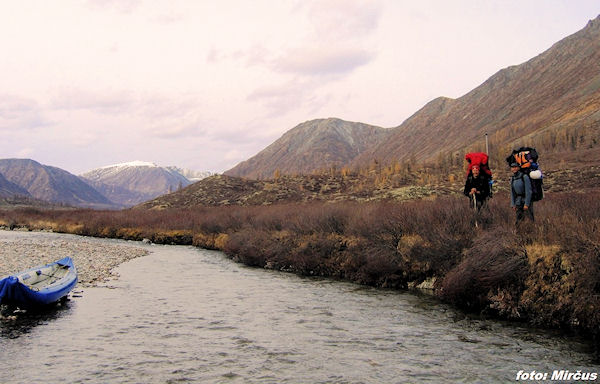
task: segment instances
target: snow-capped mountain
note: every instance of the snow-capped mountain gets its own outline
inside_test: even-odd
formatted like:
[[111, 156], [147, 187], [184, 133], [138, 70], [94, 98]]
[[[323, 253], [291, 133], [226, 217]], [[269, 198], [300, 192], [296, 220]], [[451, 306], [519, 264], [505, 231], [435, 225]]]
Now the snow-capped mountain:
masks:
[[131, 206], [180, 189], [193, 182], [181, 173], [178, 167], [162, 167], [150, 162], [138, 161], [129, 162], [111, 165], [94, 169], [79, 176], [112, 201], [123, 206]]
[[214, 175], [214, 173], [209, 171], [198, 171], [181, 168], [174, 166], [167, 166], [166, 168], [172, 171], [177, 172], [185, 177], [193, 183], [201, 180], [210, 176]]

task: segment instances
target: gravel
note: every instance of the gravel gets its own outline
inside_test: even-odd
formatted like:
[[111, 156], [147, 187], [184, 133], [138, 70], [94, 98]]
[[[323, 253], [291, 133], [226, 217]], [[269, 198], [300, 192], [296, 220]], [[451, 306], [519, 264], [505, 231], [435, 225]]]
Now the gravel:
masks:
[[73, 259], [78, 272], [78, 284], [85, 287], [95, 286], [119, 275], [112, 269], [125, 261], [145, 255], [149, 253], [140, 243], [82, 237], [70, 235], [36, 232], [0, 231], [0, 279], [8, 275], [69, 256]]

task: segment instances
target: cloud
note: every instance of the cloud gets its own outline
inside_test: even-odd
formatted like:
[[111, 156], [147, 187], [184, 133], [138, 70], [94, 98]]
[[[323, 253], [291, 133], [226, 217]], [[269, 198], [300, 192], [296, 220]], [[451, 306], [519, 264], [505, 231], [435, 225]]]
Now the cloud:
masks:
[[61, 90], [51, 101], [51, 107], [55, 109], [64, 110], [87, 110], [105, 114], [115, 114], [126, 113], [130, 108], [136, 104], [136, 100], [133, 94], [127, 91], [92, 91], [81, 89], [70, 88]]
[[239, 125], [233, 126], [223, 124], [219, 126], [214, 126], [209, 130], [207, 130], [205, 138], [208, 141], [215, 143], [220, 143], [230, 148], [252, 147], [258, 143], [263, 143], [267, 134], [259, 127], [257, 128], [253, 122], [245, 122], [238, 126]]
[[[304, 109], [305, 113], [317, 113], [328, 102], [325, 90], [330, 88], [330, 84], [347, 78], [358, 69], [372, 63], [378, 56], [372, 36], [378, 28], [382, 13], [382, 5], [380, 1], [324, 0], [323, 1], [303, 2], [295, 10], [295, 17], [304, 18], [308, 24], [307, 32], [299, 34], [300, 39], [282, 45], [276, 51], [272, 45], [255, 45], [250, 49], [239, 51], [227, 57], [242, 62], [247, 68], [256, 67], [270, 71], [272, 75], [269, 81], [253, 89], [247, 96], [246, 101], [259, 102], [267, 111], [265, 118], [284, 115], [294, 110]], [[213, 51], [210, 56], [213, 60], [217, 55]]]
[[160, 139], [168, 139], [197, 138], [206, 135], [209, 127], [213, 125], [210, 119], [203, 112], [203, 104], [195, 94], [179, 94], [174, 96], [162, 95], [157, 94], [155, 95], [146, 95], [139, 97], [138, 103], [135, 107], [135, 116], [146, 124], [142, 129], [145, 135]]
[[208, 52], [206, 56], [206, 62], [210, 64], [214, 64], [219, 62], [221, 60], [221, 56], [222, 56], [221, 52], [214, 47], [211, 47]]
[[306, 3], [308, 7], [308, 15], [314, 27], [317, 36], [336, 41], [352, 39], [362, 39], [367, 35], [373, 32], [377, 29], [382, 13], [383, 6], [381, 1], [373, 0], [369, 1], [357, 0], [321, 0], [309, 3]]
[[372, 48], [373, 44], [369, 42], [370, 36], [377, 30], [383, 7], [381, 2], [377, 0], [370, 1], [356, 0], [320, 0], [304, 3], [300, 8], [306, 8], [306, 16], [312, 29], [303, 42], [288, 50], [282, 55], [275, 59], [274, 70], [312, 76], [335, 75], [347, 75], [357, 68], [371, 62], [376, 56]]
[[0, 95], [0, 131], [4, 131], [28, 129], [34, 129], [52, 124], [44, 116], [42, 109], [39, 104], [35, 100], [9, 95]]
[[120, 13], [128, 14], [132, 12], [138, 8], [141, 4], [141, 0], [88, 0], [87, 5], [94, 10], [103, 9], [109, 10], [116, 11]]
[[29, 158], [36, 152], [34, 148], [32, 147], [27, 147], [19, 149], [16, 153], [17, 155], [17, 158]]
[[306, 82], [295, 79], [281, 84], [263, 86], [256, 89], [247, 96], [247, 101], [263, 103], [264, 107], [271, 111], [268, 115], [284, 115], [291, 110], [296, 108], [300, 108], [306, 98], [309, 91], [313, 87], [308, 87]]
[[203, 122], [199, 119], [193, 119], [187, 122], [185, 118], [177, 118], [176, 117], [169, 119], [164, 119], [152, 125], [147, 129], [145, 130], [146, 134], [156, 138], [165, 139], [175, 139], [196, 137], [200, 137], [206, 133]]
[[334, 75], [344, 75], [349, 73], [359, 67], [367, 64], [374, 59], [375, 55], [373, 53], [361, 48], [343, 47], [330, 47], [322, 46], [320, 47], [304, 47], [288, 52], [285, 56], [278, 59], [275, 66], [276, 69], [281, 72], [287, 72], [311, 76]]
[[186, 20], [186, 16], [182, 14], [178, 13], [166, 12], [155, 17], [154, 19], [157, 23], [162, 24], [169, 25], [176, 24], [182, 22]]

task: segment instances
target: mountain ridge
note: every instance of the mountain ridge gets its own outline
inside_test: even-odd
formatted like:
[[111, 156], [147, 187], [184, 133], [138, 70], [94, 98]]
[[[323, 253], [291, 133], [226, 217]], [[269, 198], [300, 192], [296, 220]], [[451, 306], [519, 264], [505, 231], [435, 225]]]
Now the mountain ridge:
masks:
[[538, 144], [533, 136], [553, 132], [557, 134], [564, 128], [584, 127], [600, 122], [600, 59], [600, 15], [595, 19], [589, 21], [585, 28], [557, 42], [545, 51], [524, 63], [501, 69], [480, 85], [457, 99], [435, 98], [397, 127], [393, 128], [388, 140], [377, 146], [371, 147], [354, 161], [355, 165], [364, 164], [374, 157], [386, 162], [407, 160], [411, 156], [418, 161], [431, 161], [441, 154], [467, 150], [476, 141], [481, 142], [487, 132], [496, 150], [507, 150], [520, 144]]
[[385, 139], [388, 133], [387, 129], [363, 123], [346, 121], [336, 118], [310, 120], [297, 125], [256, 155], [247, 160], [224, 172], [225, 175], [260, 179], [273, 177], [277, 173], [287, 174], [302, 173], [310, 173], [318, 169], [344, 166], [370, 146]]
[[[481, 84], [459, 98], [438, 97], [430, 101], [399, 125], [391, 128], [377, 128], [381, 134], [353, 132], [354, 135], [371, 135], [370, 140], [358, 150], [348, 149], [350, 141], [338, 129], [339, 123], [374, 128], [370, 124], [345, 122], [340, 119], [315, 119], [300, 124], [284, 133], [280, 138], [255, 155], [226, 171], [225, 175], [259, 179], [273, 178], [276, 172], [282, 175], [308, 174], [331, 167], [367, 168], [374, 162], [385, 164], [408, 162], [423, 164], [438, 162], [442, 158], [452, 158], [455, 163], [467, 152], [483, 150], [484, 136], [489, 135], [491, 162], [498, 167], [511, 149], [526, 145], [539, 147], [546, 167], [555, 168], [568, 159], [572, 165], [582, 161], [600, 162], [600, 152], [594, 148], [599, 138], [600, 116], [600, 15], [579, 31], [555, 43], [545, 51], [523, 63], [509, 66], [498, 71]], [[310, 142], [319, 146], [309, 147]]]
[[27, 191], [30, 196], [36, 199], [57, 203], [82, 207], [103, 208], [116, 208], [113, 203], [100, 193], [76, 176], [66, 171], [56, 167], [41, 164], [34, 160], [28, 159], [0, 159], [0, 173], [7, 180], [21, 188]]
[[8, 180], [0, 173], [0, 197], [11, 197], [17, 195], [27, 197], [31, 196], [27, 190]]
[[134, 161], [125, 163], [115, 164], [94, 169], [79, 175], [83, 180], [106, 196], [112, 201], [124, 207], [129, 207], [188, 186], [192, 182], [180, 173], [176, 167], [162, 167], [150, 162]]
[[[153, 199], [163, 194], [175, 191], [203, 178], [209, 172], [200, 172], [179, 168], [174, 166], [162, 167], [150, 162], [135, 161], [106, 166], [87, 172], [88, 176], [97, 176], [89, 179], [72, 174], [60, 168], [41, 164], [33, 159], [0, 159], [0, 199], [3, 199], [3, 205], [27, 205], [29, 201], [32, 206], [40, 207], [47, 201], [48, 207], [63, 206], [70, 206], [99, 209], [116, 209], [135, 205], [145, 201]], [[114, 178], [123, 177], [124, 172], [129, 183], [134, 185], [133, 189], [127, 189], [128, 184], [120, 185]], [[167, 185], [159, 185], [159, 191], [153, 185], [167, 179], [171, 182]], [[193, 180], [186, 179], [182, 172], [197, 178]], [[109, 178], [108, 183], [103, 183], [99, 176]], [[139, 168], [151, 170], [145, 176]]]
[[[187, 205], [268, 204], [275, 202], [300, 202], [309, 199], [325, 199], [333, 189], [339, 192], [335, 198], [365, 201], [382, 198], [397, 199], [409, 185], [423, 186], [437, 193], [460, 193], [464, 175], [464, 153], [485, 150], [484, 135], [489, 135], [490, 163], [495, 174], [507, 173], [504, 157], [514, 149], [524, 145], [537, 147], [545, 177], [544, 185], [550, 191], [563, 191], [597, 189], [600, 172], [600, 19], [599, 15], [583, 29], [561, 40], [542, 53], [521, 64], [501, 69], [477, 87], [456, 99], [441, 97], [433, 99], [398, 126], [389, 129], [376, 127], [383, 134], [342, 161], [322, 161], [334, 159], [337, 153], [327, 151], [341, 147], [350, 142], [337, 128], [338, 124], [355, 124], [366, 127], [364, 123], [351, 123], [338, 119], [314, 119], [294, 127], [258, 154], [227, 171], [225, 175], [245, 178], [222, 178], [203, 181], [176, 193], [144, 204], [144, 208], [182, 207]], [[311, 158], [309, 142], [315, 137], [320, 138], [319, 160], [307, 168], [305, 158]], [[498, 188], [505, 191], [508, 187], [498, 182]], [[206, 195], [212, 193], [221, 197], [213, 199]], [[304, 179], [298, 179], [298, 174], [305, 174]], [[250, 178], [261, 179], [259, 184]], [[428, 196], [421, 192], [418, 197]]]

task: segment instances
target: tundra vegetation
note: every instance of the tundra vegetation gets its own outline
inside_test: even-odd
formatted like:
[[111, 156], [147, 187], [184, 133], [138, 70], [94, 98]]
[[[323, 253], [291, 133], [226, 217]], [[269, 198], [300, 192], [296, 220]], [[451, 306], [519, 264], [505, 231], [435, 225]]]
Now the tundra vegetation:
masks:
[[436, 296], [463, 309], [501, 318], [528, 322], [532, 324], [587, 332], [597, 340], [600, 328], [600, 203], [596, 192], [574, 194], [558, 192], [547, 195], [543, 202], [536, 205], [535, 225], [514, 226], [514, 216], [505, 193], [499, 192], [478, 217], [478, 225], [465, 197], [449, 196], [405, 202], [317, 202], [255, 206], [228, 206], [159, 210], [135, 209], [112, 211], [23, 208], [0, 211], [0, 225], [11, 229], [21, 227], [33, 230], [49, 230], [89, 236], [138, 240], [147, 239], [159, 244], [183, 244], [224, 251], [232, 259], [251, 266], [287, 271], [309, 276], [326, 276], [379, 287], [400, 288], [429, 287]]

